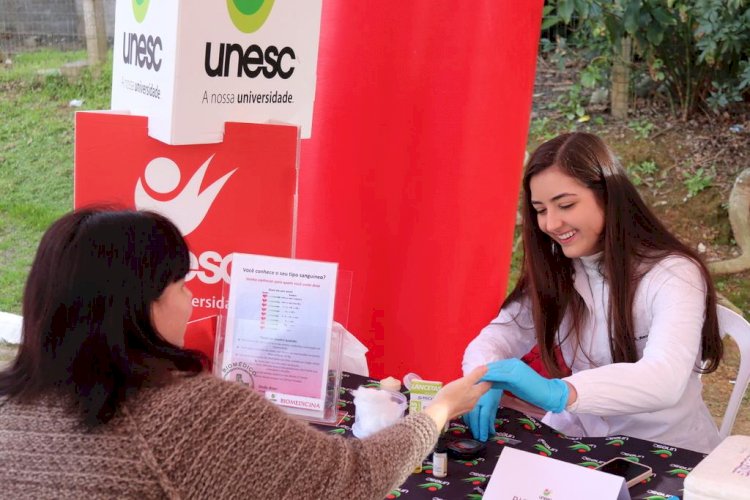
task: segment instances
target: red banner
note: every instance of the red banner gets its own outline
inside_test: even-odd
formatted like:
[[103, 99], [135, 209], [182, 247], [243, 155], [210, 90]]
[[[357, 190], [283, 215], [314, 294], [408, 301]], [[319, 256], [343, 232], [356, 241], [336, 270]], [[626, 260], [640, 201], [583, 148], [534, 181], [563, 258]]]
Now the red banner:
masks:
[[[179, 146], [170, 146], [147, 136], [147, 118], [96, 112], [84, 112], [76, 114], [76, 134], [74, 203], [77, 208], [92, 204], [113, 204], [157, 211], [172, 219], [187, 239], [191, 253], [191, 270], [186, 279], [193, 294], [193, 319], [217, 314], [225, 305], [222, 294], [223, 283], [228, 282], [232, 251], [288, 257], [292, 255], [294, 208], [297, 174], [298, 129], [291, 126], [226, 123], [224, 141], [218, 144]], [[186, 335], [186, 345], [212, 354], [213, 340]]]
[[528, 126], [543, 1], [480, 0], [469, 2], [437, 2], [431, 0], [364, 2], [345, 0], [324, 2], [312, 138], [302, 143], [297, 257], [340, 262], [340, 268], [354, 271], [348, 327], [370, 348], [369, 362], [373, 375], [402, 375], [410, 370], [428, 378], [447, 380], [460, 374], [460, 358], [467, 343], [497, 313], [507, 282], [521, 172]]

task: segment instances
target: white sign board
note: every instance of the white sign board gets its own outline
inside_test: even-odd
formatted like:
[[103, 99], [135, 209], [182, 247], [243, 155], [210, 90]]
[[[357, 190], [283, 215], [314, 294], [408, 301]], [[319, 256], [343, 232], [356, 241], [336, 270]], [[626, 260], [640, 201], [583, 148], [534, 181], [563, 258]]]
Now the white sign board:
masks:
[[288, 412], [314, 418], [324, 418], [326, 391], [329, 373], [331, 333], [338, 264], [237, 253], [233, 257], [221, 372], [224, 379], [245, 383]]
[[149, 117], [149, 136], [173, 145], [222, 142], [225, 121], [261, 123], [286, 123], [300, 126], [302, 138], [309, 138], [312, 124], [322, 0], [117, 0], [113, 60], [112, 109]]
[[578, 500], [588, 498], [603, 500], [631, 500], [624, 480], [620, 477], [577, 465], [519, 450], [505, 446], [494, 469], [483, 498], [494, 500], [537, 500]]

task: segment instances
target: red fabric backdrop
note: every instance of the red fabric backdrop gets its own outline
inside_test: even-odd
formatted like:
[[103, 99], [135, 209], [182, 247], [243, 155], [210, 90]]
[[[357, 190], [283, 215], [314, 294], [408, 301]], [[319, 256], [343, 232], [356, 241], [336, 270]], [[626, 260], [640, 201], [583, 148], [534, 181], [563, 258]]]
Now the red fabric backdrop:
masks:
[[426, 378], [447, 380], [459, 375], [461, 354], [469, 340], [497, 313], [507, 280], [520, 178], [528, 127], [543, 1], [478, 0], [470, 2], [326, 0], [323, 5], [317, 88], [312, 138], [302, 142], [296, 257], [336, 261], [354, 274], [347, 327], [370, 348], [369, 361], [373, 376], [401, 375], [412, 370]]

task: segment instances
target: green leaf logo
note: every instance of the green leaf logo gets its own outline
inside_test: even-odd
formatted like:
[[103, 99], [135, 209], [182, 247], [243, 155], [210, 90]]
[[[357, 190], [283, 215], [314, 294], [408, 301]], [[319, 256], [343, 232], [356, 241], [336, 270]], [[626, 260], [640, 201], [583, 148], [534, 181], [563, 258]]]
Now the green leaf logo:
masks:
[[624, 441], [620, 439], [612, 439], [605, 444], [618, 447], [623, 445], [624, 443]]
[[593, 469], [597, 467], [599, 464], [598, 462], [590, 461], [581, 461], [583, 462], [579, 462], [578, 465]]
[[456, 460], [456, 462], [460, 463], [468, 467], [475, 466], [479, 463], [478, 460]]
[[651, 450], [651, 453], [659, 456], [662, 458], [667, 458], [672, 456], [672, 452], [668, 450], [664, 449], [655, 449]]
[[667, 475], [668, 474], [682, 478], [685, 478], [689, 473], [689, 471], [685, 469], [681, 468], [677, 468], [667, 471]]
[[552, 451], [547, 447], [542, 444], [536, 444], [532, 447], [538, 451], [540, 455], [548, 456], [552, 456]]
[[425, 489], [429, 491], [436, 491], [442, 489], [443, 485], [437, 483], [429, 482], [428, 483], [424, 483], [417, 486], [424, 489]]
[[536, 430], [537, 427], [535, 423], [531, 420], [527, 418], [519, 418], [518, 421], [522, 426], [523, 428], [527, 430], [532, 431]]
[[500, 445], [504, 445], [507, 444], [507, 441], [505, 437], [496, 435], [492, 437], [491, 436], [490, 440]]
[[463, 482], [466, 482], [471, 484], [475, 486], [478, 486], [484, 484], [487, 480], [487, 478], [483, 477], [476, 477], [472, 476], [467, 478], [462, 479]]
[[147, 13], [150, 4], [150, 0], [132, 0], [133, 13], [136, 21], [139, 23], [143, 22]]
[[591, 447], [588, 445], [581, 443], [580, 443], [567, 447], [571, 450], [576, 451], [580, 453], [583, 453], [591, 451]]
[[269, 15], [275, 0], [227, 0], [227, 6], [230, 17], [236, 28], [244, 33], [253, 33], [262, 27]]

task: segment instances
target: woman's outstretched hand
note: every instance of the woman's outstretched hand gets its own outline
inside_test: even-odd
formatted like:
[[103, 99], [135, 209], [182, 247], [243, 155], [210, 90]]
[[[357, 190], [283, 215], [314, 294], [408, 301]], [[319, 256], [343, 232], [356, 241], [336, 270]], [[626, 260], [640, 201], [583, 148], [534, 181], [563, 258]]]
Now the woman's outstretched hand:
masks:
[[464, 377], [455, 380], [445, 385], [438, 393], [430, 405], [424, 410], [433, 420], [440, 430], [451, 419], [468, 412], [475, 406], [480, 397], [492, 387], [490, 383], [480, 381], [487, 372], [487, 366], [480, 366]]

